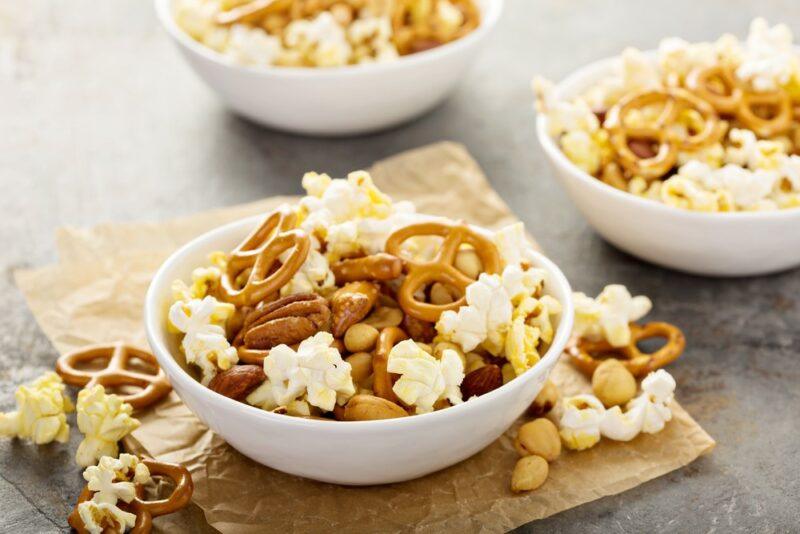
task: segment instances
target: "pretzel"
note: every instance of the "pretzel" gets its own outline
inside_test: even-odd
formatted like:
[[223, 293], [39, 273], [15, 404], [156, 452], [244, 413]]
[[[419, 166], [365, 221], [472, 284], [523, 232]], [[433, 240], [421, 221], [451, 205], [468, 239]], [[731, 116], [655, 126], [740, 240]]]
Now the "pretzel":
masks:
[[276, 13], [289, 8], [292, 4], [292, 0], [254, 0], [217, 14], [216, 19], [217, 24], [226, 25], [255, 23], [263, 17], [271, 13]]
[[[129, 394], [118, 394], [120, 398], [136, 409], [142, 409], [160, 400], [168, 394], [172, 389], [163, 370], [159, 366], [154, 356], [146, 351], [118, 342], [111, 344], [92, 345], [75, 350], [59, 357], [56, 363], [56, 371], [66, 383], [74, 386], [90, 388], [99, 384], [106, 388], [120, 386], [136, 386], [142, 390]], [[140, 359], [158, 371], [154, 375], [133, 371], [129, 367], [129, 362], [132, 357]], [[76, 364], [89, 362], [96, 359], [106, 359], [108, 364], [101, 370], [78, 370]]]
[[331, 271], [334, 273], [337, 285], [342, 285], [349, 282], [360, 281], [385, 281], [392, 280], [398, 277], [402, 274], [402, 262], [399, 257], [384, 253], [380, 253], [369, 256], [339, 261], [331, 266]]
[[452, 2], [461, 12], [464, 18], [462, 24], [454, 31], [441, 21], [437, 15], [436, 4], [439, 0], [431, 0], [429, 11], [420, 13], [419, 0], [398, 0], [392, 14], [393, 40], [399, 53], [403, 55], [426, 50], [460, 38], [474, 30], [480, 24], [480, 13], [473, 0], [453, 0]]
[[[641, 176], [648, 180], [660, 178], [672, 169], [677, 162], [679, 151], [691, 151], [700, 149], [718, 141], [725, 133], [725, 124], [720, 121], [712, 105], [684, 89], [670, 88], [644, 91], [630, 94], [622, 99], [608, 111], [605, 126], [611, 133], [611, 142], [623, 167], [633, 175]], [[673, 128], [682, 110], [692, 109], [698, 112], [704, 121], [702, 131], [682, 135]], [[664, 108], [653, 124], [635, 127], [626, 124], [627, 115], [650, 105], [664, 104]], [[641, 149], [634, 150], [631, 146], [631, 142], [638, 143], [646, 142], [657, 146], [655, 155], [643, 154]]]
[[[152, 531], [152, 518], [168, 514], [185, 507], [190, 501], [193, 491], [193, 484], [190, 472], [184, 466], [148, 459], [141, 460], [149, 469], [151, 476], [163, 476], [169, 478], [175, 483], [175, 487], [169, 497], [165, 499], [150, 501], [144, 499], [144, 487], [140, 484], [136, 484], [136, 497], [129, 503], [119, 502], [118, 507], [137, 516], [134, 527], [130, 530], [130, 534], [146, 534]], [[89, 534], [80, 516], [77, 507], [82, 503], [92, 499], [93, 493], [86, 485], [82, 491], [74, 509], [68, 517], [68, 524], [80, 534]]]
[[[300, 268], [308, 255], [310, 248], [310, 240], [307, 234], [301, 230], [295, 229], [296, 215], [287, 207], [281, 207], [270, 214], [231, 253], [226, 269], [221, 278], [217, 292], [222, 299], [237, 306], [253, 306], [270, 296], [277, 293], [282, 286], [289, 282]], [[290, 255], [279, 267], [275, 268], [281, 254], [291, 249]], [[248, 277], [246, 281], [239, 289], [237, 279], [244, 276]]]
[[393, 385], [393, 381], [388, 371], [388, 356], [394, 346], [399, 342], [409, 338], [404, 331], [397, 327], [388, 327], [381, 330], [376, 346], [372, 362], [373, 366], [373, 390], [375, 395], [382, 398], [397, 404], [401, 404], [399, 400], [392, 389]]
[[[571, 347], [567, 351], [571, 358], [572, 363], [583, 373], [591, 377], [602, 361], [602, 356], [618, 357], [623, 365], [636, 377], [641, 377], [674, 361], [683, 353], [685, 346], [685, 338], [680, 329], [671, 324], [663, 322], [653, 322], [642, 325], [630, 323], [631, 339], [629, 343], [622, 347], [613, 347], [606, 341], [592, 341], [584, 339], [579, 339], [576, 345]], [[637, 345], [641, 341], [654, 338], [665, 338], [665, 344], [653, 353], [642, 353]]]
[[428, 222], [404, 226], [389, 236], [385, 247], [387, 252], [402, 258], [401, 246], [407, 239], [417, 236], [440, 236], [445, 238], [433, 261], [419, 262], [403, 257], [404, 269], [407, 275], [397, 293], [398, 302], [405, 313], [421, 320], [435, 323], [443, 311], [457, 309], [467, 301], [464, 296], [452, 303], [439, 305], [417, 301], [414, 297], [415, 292], [435, 282], [454, 288], [463, 294], [467, 286], [475, 281], [456, 269], [454, 262], [460, 246], [465, 243], [473, 246], [481, 261], [485, 272], [492, 274], [499, 272], [501, 268], [501, 260], [497, 249], [491, 239], [479, 234], [463, 223]]
[[[720, 114], [734, 116], [747, 128], [755, 132], [759, 137], [770, 138], [790, 131], [793, 121], [791, 96], [783, 89], [765, 92], [752, 91], [747, 83], [739, 80], [732, 68], [718, 65], [709, 68], [693, 70], [687, 77], [686, 86], [696, 95], [711, 104]], [[756, 110], [767, 110], [772, 113], [770, 118], [759, 115]]]

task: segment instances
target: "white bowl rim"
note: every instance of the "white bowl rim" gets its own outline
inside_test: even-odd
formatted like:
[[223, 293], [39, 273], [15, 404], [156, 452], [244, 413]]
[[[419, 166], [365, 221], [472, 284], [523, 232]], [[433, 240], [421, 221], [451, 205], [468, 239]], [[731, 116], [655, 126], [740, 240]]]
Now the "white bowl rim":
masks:
[[212, 62], [232, 69], [264, 77], [311, 78], [315, 80], [370, 73], [378, 73], [410, 67], [418, 64], [435, 62], [441, 57], [455, 53], [472, 42], [482, 38], [495, 27], [503, 10], [504, 0], [488, 0], [488, 8], [481, 13], [481, 22], [477, 28], [465, 36], [432, 49], [403, 56], [392, 62], [325, 67], [246, 66], [225, 60], [223, 55], [196, 41], [183, 31], [175, 22], [171, 8], [174, 0], [154, 0], [157, 15], [162, 25], [173, 38], [186, 48]]
[[[162, 295], [157, 294], [155, 288], [163, 284], [167, 273], [191, 249], [203, 242], [212, 242], [232, 228], [240, 226], [251, 226], [263, 219], [263, 215], [256, 215], [228, 223], [196, 237], [171, 254], [161, 265], [152, 279], [145, 296], [144, 317], [146, 335], [151, 348], [155, 354], [167, 354], [166, 363], [171, 375], [177, 375], [184, 385], [215, 402], [228, 403], [229, 407], [237, 407], [252, 415], [277, 423], [300, 427], [311, 427], [343, 422], [289, 416], [273, 413], [221, 395], [203, 385], [185, 371], [177, 362], [161, 339], [156, 336], [162, 300]], [[427, 422], [434, 422], [436, 418], [442, 420], [450, 414], [458, 414], [477, 404], [488, 402], [502, 390], [517, 389], [535, 372], [538, 366], [552, 366], [559, 357], [571, 334], [574, 316], [571, 286], [562, 271], [550, 260], [540, 252], [534, 251], [536, 266], [548, 272], [547, 281], [568, 297], [561, 302], [562, 310], [553, 340], [548, 350], [535, 365], [511, 381], [488, 393], [448, 408], [428, 413], [393, 419], [362, 421], [348, 421], [346, 425], [336, 425], [349, 428], [367, 425], [392, 429], [412, 425], [422, 417]]]
[[[786, 219], [800, 216], [800, 208], [793, 208], [761, 211], [702, 212], [681, 209], [648, 199], [642, 198], [609, 185], [579, 168], [570, 160], [556, 144], [554, 139], [547, 132], [548, 119], [545, 114], [537, 112], [536, 131], [541, 145], [549, 157], [563, 167], [567, 168], [573, 175], [600, 194], [608, 194], [633, 206], [660, 211], [665, 214], [697, 221], [724, 220], [732, 218], [745, 220]], [[607, 71], [620, 61], [620, 55], [603, 58], [588, 64], [574, 71], [554, 86], [555, 95], [560, 97], [566, 87], [576, 87], [587, 88], [584, 78], [589, 78], [599, 72]], [[651, 49], [642, 52], [651, 57], [656, 54], [657, 50]]]

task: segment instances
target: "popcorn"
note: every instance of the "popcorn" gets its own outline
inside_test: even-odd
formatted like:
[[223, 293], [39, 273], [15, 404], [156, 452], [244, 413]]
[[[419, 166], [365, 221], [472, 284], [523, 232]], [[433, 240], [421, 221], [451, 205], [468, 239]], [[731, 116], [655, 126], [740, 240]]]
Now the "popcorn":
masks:
[[171, 307], [168, 315], [170, 324], [179, 331], [185, 334], [181, 343], [187, 362], [199, 366], [202, 373], [202, 383], [206, 386], [220, 370], [230, 369], [238, 360], [238, 354], [235, 348], [230, 345], [225, 335], [224, 324], [234, 311], [234, 305], [217, 301], [214, 297], [207, 296], [201, 300], [177, 301]]
[[92, 465], [85, 469], [83, 475], [88, 484], [88, 489], [94, 492], [92, 500], [99, 503], [115, 504], [120, 500], [128, 503], [132, 501], [136, 495], [135, 484], [147, 484], [151, 479], [149, 469], [136, 456], [123, 453], [118, 459], [111, 456], [103, 456], [96, 466]]
[[344, 28], [338, 24], [329, 11], [323, 11], [312, 20], [300, 19], [291, 22], [284, 31], [284, 41], [288, 48], [299, 51], [310, 65], [324, 67], [342, 66], [347, 64], [352, 50], [346, 36]]
[[548, 120], [549, 135], [556, 138], [567, 132], [578, 130], [590, 133], [597, 131], [600, 126], [600, 121], [583, 99], [576, 99], [571, 102], [564, 101], [555, 97], [553, 83], [541, 77], [535, 77], [532, 84], [536, 99], [536, 105], [538, 112], [547, 114]]
[[66, 413], [71, 412], [74, 408], [69, 398], [64, 394], [65, 386], [59, 376], [53, 372], [47, 372], [28, 385], [22, 385], [15, 392], [17, 411], [6, 413], [0, 413], [0, 437], [27, 439], [38, 445], [49, 443], [53, 441], [64, 443], [68, 440], [69, 426], [66, 420]]
[[502, 282], [505, 290], [513, 304], [517, 305], [526, 297], [538, 294], [542, 291], [545, 281], [546, 273], [543, 269], [533, 268], [529, 268], [524, 270], [516, 264], [511, 264], [506, 267], [502, 274]]
[[575, 309], [575, 320], [573, 330], [573, 335], [592, 340], [606, 339], [612, 346], [619, 347], [627, 345], [630, 341], [631, 336], [629, 323], [637, 321], [646, 315], [652, 307], [652, 303], [649, 298], [642, 296], [632, 297], [629, 292], [623, 285], [607, 285], [595, 300], [581, 292], [573, 293], [573, 301]]
[[783, 24], [770, 27], [764, 18], [757, 18], [752, 21], [746, 43], [741, 60], [736, 72], [738, 78], [749, 82], [756, 91], [773, 91], [784, 85], [788, 84], [797, 73], [800, 67], [793, 43], [793, 36], [789, 27]]
[[276, 62], [283, 52], [283, 47], [280, 39], [270, 35], [263, 29], [240, 24], [235, 24], [230, 28], [226, 44], [220, 47], [225, 56], [229, 58], [234, 62], [242, 65], [264, 67]]
[[189, 286], [181, 279], [173, 281], [172, 285], [173, 297], [175, 301], [187, 301], [205, 298], [211, 288], [219, 284], [221, 276], [221, 269], [215, 266], [201, 267], [194, 269], [191, 276], [193, 285]]
[[641, 432], [650, 433], [659, 433], [673, 416], [668, 404], [673, 400], [676, 383], [674, 379], [666, 370], [661, 369], [648, 375], [642, 382], [642, 394], [629, 402], [624, 413], [618, 405], [606, 411], [600, 426], [603, 436], [619, 441], [629, 441], [635, 437]]
[[524, 223], [520, 222], [508, 225], [495, 232], [493, 236], [493, 241], [497, 248], [504, 265], [509, 266], [513, 265], [518, 266], [527, 260], [526, 253], [530, 247], [525, 235]]
[[103, 386], [98, 385], [91, 388], [81, 390], [78, 395], [77, 410], [77, 420], [78, 428], [85, 436], [78, 448], [76, 455], [76, 462], [82, 466], [90, 466], [103, 456], [117, 456], [119, 451], [117, 442], [132, 431], [139, 427], [139, 421], [131, 417], [132, 407], [115, 394], [106, 394]]
[[101, 534], [107, 531], [109, 527], [116, 532], [125, 532], [126, 530], [135, 526], [136, 516], [133, 514], [122, 510], [115, 505], [104, 503], [100, 503], [90, 500], [78, 505], [78, 512], [85, 529], [91, 534]]
[[[294, 276], [289, 282], [281, 288], [280, 292], [281, 296], [303, 293], [313, 293], [324, 294], [332, 291], [335, 287], [335, 276], [329, 267], [329, 263], [325, 256], [316, 250], [310, 250], [306, 259]], [[280, 258], [282, 262], [286, 260], [291, 253], [291, 250], [287, 250]]]
[[731, 144], [725, 151], [725, 161], [741, 167], [747, 167], [753, 170], [773, 170], [780, 167], [786, 156], [784, 147], [779, 141], [759, 140], [754, 132], [744, 129], [732, 129], [729, 133], [729, 140]]
[[438, 400], [446, 399], [453, 405], [463, 402], [461, 392], [459, 387], [464, 378], [464, 365], [457, 352], [451, 349], [444, 350], [439, 361], [411, 339], [396, 344], [389, 353], [387, 369], [391, 373], [396, 373], [401, 375], [392, 388], [395, 393], [405, 404], [416, 406], [417, 414], [432, 412]]
[[[334, 337], [328, 332], [320, 332], [300, 343], [297, 352], [284, 344], [271, 349], [269, 358], [264, 359], [264, 371], [268, 380], [247, 397], [248, 402], [259, 406], [263, 409], [271, 410], [282, 406], [287, 408], [304, 395], [307, 403], [326, 411], [332, 411], [336, 404], [342, 405], [355, 393], [350, 364], [342, 359], [338, 350], [330, 346]], [[302, 406], [292, 405], [294, 411], [303, 410]]]
[[588, 394], [582, 394], [571, 397], [564, 398], [561, 403], [561, 415], [559, 419], [560, 435], [565, 446], [570, 449], [579, 451], [590, 448], [600, 441], [600, 426], [605, 409], [602, 403], [595, 396]]
[[668, 205], [679, 208], [698, 211], [718, 211], [717, 195], [700, 187], [695, 183], [679, 175], [670, 178], [664, 181], [660, 189], [660, 194], [662, 202]]
[[498, 354], [504, 343], [505, 334], [511, 321], [513, 306], [499, 276], [482, 273], [477, 281], [469, 285], [466, 290], [466, 306], [461, 306], [457, 312], [449, 310], [442, 313], [436, 327], [440, 335], [446, 340], [458, 343], [466, 353], [482, 344], [494, 354]]

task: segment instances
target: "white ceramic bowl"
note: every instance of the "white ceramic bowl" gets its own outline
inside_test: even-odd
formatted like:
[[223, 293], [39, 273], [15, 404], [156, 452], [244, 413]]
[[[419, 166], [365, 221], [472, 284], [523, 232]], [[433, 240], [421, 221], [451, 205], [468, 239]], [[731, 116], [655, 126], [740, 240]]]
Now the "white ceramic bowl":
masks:
[[363, 133], [390, 127], [417, 117], [440, 103], [454, 88], [485, 43], [487, 37], [498, 22], [503, 6], [503, 0], [476, 0], [482, 14], [481, 24], [465, 37], [431, 50], [403, 57], [391, 63], [349, 66], [336, 68], [298, 68], [282, 67], [254, 68], [237, 65], [189, 37], [175, 23], [171, 7], [174, 0], [154, 0], [160, 21], [198, 76], [208, 84], [233, 111], [263, 125], [296, 133], [333, 136]]
[[274, 414], [222, 396], [202, 385], [186, 371], [177, 336], [167, 331], [167, 313], [171, 300], [170, 284], [177, 278], [188, 280], [193, 269], [206, 263], [209, 251], [232, 249], [261, 218], [253, 217], [224, 226], [198, 237], [170, 256], [156, 273], [147, 293], [145, 307], [145, 326], [150, 345], [178, 395], [198, 418], [240, 452], [258, 462], [281, 471], [321, 481], [351, 485], [381, 484], [413, 479], [452, 465], [473, 455], [493, 442], [522, 414], [538, 393], [566, 344], [573, 322], [570, 285], [561, 271], [543, 255], [535, 254], [536, 265], [548, 271], [547, 291], [561, 302], [564, 309], [551, 347], [538, 364], [511, 382], [483, 396], [441, 411], [392, 420], [353, 422], [321, 421]]
[[[771, 273], [800, 265], [800, 209], [765, 212], [702, 213], [678, 209], [617, 190], [577, 168], [563, 153], [547, 132], [547, 118], [540, 113], [537, 118], [537, 132], [540, 143], [571, 199], [595, 230], [611, 244], [637, 257], [665, 267], [693, 273], [714, 276], [741, 276]], [[591, 64], [577, 71], [556, 86], [556, 96], [567, 99], [575, 96], [611, 73], [619, 58], [609, 58]]]

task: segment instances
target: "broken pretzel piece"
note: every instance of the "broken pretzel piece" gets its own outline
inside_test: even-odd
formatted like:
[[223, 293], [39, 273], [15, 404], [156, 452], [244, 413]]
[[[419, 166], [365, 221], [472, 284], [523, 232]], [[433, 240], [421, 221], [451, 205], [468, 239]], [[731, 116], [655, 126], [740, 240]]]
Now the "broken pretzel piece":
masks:
[[402, 261], [397, 257], [393, 255], [385, 253], [376, 254], [359, 258], [347, 259], [338, 262], [332, 265], [331, 269], [335, 276], [336, 283], [340, 285], [351, 282], [358, 281], [385, 281], [392, 280], [399, 277], [402, 273]]

